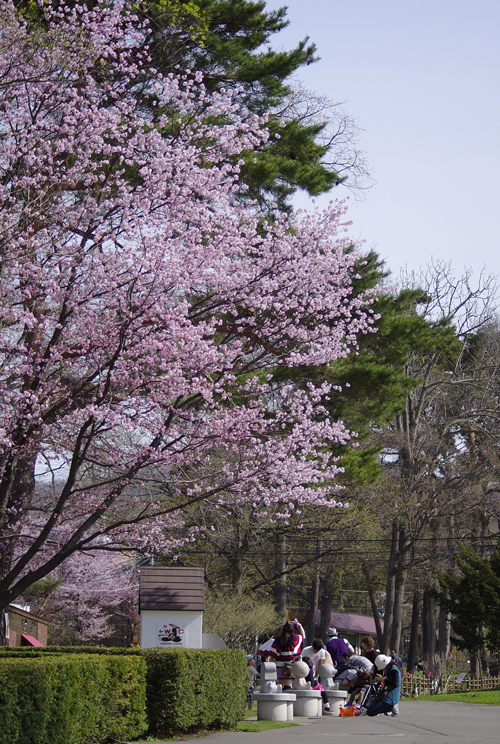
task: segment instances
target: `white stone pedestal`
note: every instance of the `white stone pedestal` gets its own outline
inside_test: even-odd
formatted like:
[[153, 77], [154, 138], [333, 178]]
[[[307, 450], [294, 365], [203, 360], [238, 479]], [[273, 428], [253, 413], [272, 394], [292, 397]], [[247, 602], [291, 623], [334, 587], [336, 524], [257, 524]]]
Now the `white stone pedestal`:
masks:
[[296, 699], [293, 705], [293, 710], [294, 716], [307, 717], [318, 717], [322, 715], [322, 703], [321, 692], [318, 690], [295, 690]]
[[252, 700], [257, 700], [257, 720], [263, 720], [283, 722], [293, 721], [293, 705], [296, 699], [296, 693], [256, 693], [252, 695]]
[[340, 707], [344, 704], [348, 696], [348, 692], [344, 690], [326, 690], [331, 709], [334, 715], [339, 715], [340, 711]]

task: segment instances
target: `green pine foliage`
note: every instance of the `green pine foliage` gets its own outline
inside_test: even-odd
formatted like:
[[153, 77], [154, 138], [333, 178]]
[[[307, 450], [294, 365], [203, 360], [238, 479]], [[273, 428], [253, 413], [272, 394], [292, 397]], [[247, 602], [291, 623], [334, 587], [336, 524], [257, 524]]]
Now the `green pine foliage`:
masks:
[[[378, 457], [382, 447], [373, 435], [393, 422], [396, 416], [404, 411], [410, 394], [418, 388], [426, 373], [428, 363], [438, 356], [443, 371], [451, 364], [460, 346], [451, 323], [446, 320], [430, 321], [419, 312], [419, 307], [428, 301], [427, 295], [420, 289], [403, 289], [398, 292], [385, 288], [388, 275], [378, 255], [373, 251], [358, 261], [353, 271], [353, 292], [355, 296], [368, 292], [373, 292], [376, 333], [366, 333], [358, 337], [359, 350], [325, 367], [274, 370], [276, 379], [293, 379], [298, 386], [310, 382], [319, 385], [326, 381], [338, 387], [323, 403], [332, 420], [342, 420], [350, 430], [358, 434], [353, 441], [358, 447], [335, 445], [331, 448], [346, 471], [338, 480], [355, 485], [367, 485], [376, 481], [381, 473]], [[408, 366], [410, 359], [419, 366], [418, 374], [409, 373]]]
[[446, 321], [431, 322], [419, 313], [419, 307], [428, 300], [427, 295], [420, 289], [402, 289], [397, 293], [379, 288], [388, 279], [383, 264], [376, 253], [372, 252], [358, 263], [358, 278], [353, 281], [355, 295], [372, 289], [376, 300], [373, 307], [378, 316], [374, 324], [377, 329], [377, 333], [367, 333], [358, 337], [359, 347], [358, 353], [333, 363], [331, 367], [331, 381], [342, 386], [342, 393], [334, 398], [335, 416], [347, 421], [352, 428], [362, 436], [368, 432], [368, 427], [382, 427], [393, 421], [395, 416], [405, 409], [407, 395], [421, 383], [421, 377], [408, 376], [407, 367], [409, 360], [417, 354], [421, 358], [422, 378], [425, 373], [426, 360], [439, 353], [443, 358], [441, 363], [445, 366], [459, 347], [451, 324]]
[[334, 171], [326, 169], [321, 162], [328, 151], [328, 147], [319, 145], [316, 140], [324, 125], [312, 125], [306, 126], [294, 120], [285, 123], [281, 126], [279, 120], [273, 116], [268, 123], [270, 134], [270, 142], [256, 150], [242, 153], [244, 164], [241, 170], [241, 178], [248, 187], [247, 196], [263, 204], [275, 202], [281, 210], [287, 210], [290, 199], [297, 189], [301, 189], [313, 196], [326, 192], [344, 180]]
[[287, 26], [286, 7], [266, 12], [266, 3], [262, 1], [246, 0], [176, 0], [177, 9], [196, 6], [202, 40], [193, 35], [188, 24], [182, 22], [182, 14], [176, 12], [182, 23], [172, 24], [172, 12], [158, 12], [158, 4], [145, 2], [136, 6], [138, 11], [150, 19], [152, 31], [148, 42], [151, 49], [152, 65], [162, 73], [172, 72], [176, 63], [183, 69], [200, 70], [204, 72], [205, 84], [210, 91], [221, 89], [239, 89], [242, 103], [250, 111], [262, 115], [278, 104], [289, 91], [287, 80], [298, 68], [316, 61], [316, 47], [305, 39], [293, 50], [276, 52], [269, 45], [271, 37]]
[[[296, 118], [287, 121], [283, 127], [278, 116], [272, 113], [280, 107], [291, 92], [290, 78], [302, 67], [317, 61], [316, 48], [306, 37], [293, 49], [276, 51], [271, 46], [274, 36], [287, 26], [286, 7], [267, 11], [265, 2], [250, 0], [198, 0], [194, 3], [176, 0], [177, 22], [173, 23], [173, 14], [166, 9], [159, 11], [157, 3], [143, 2], [139, 12], [150, 19], [152, 31], [149, 41], [153, 66], [163, 73], [186, 69], [203, 71], [205, 85], [210, 92], [223, 89], [235, 91], [242, 112], [261, 116], [271, 112], [268, 124], [270, 135], [268, 143], [242, 155], [244, 163], [240, 176], [248, 188], [244, 196], [254, 199], [263, 207], [276, 203], [280, 209], [289, 210], [291, 197], [299, 188], [313, 195], [326, 192], [345, 179], [323, 163], [330, 147], [318, 144], [318, 138], [327, 123], [305, 124]], [[188, 10], [196, 5], [199, 33], [193, 33], [192, 17]]]
[[489, 558], [480, 558], [471, 546], [459, 545], [455, 560], [460, 573], [444, 572], [434, 568], [434, 573], [440, 585], [440, 590], [429, 589], [430, 593], [452, 617], [451, 624], [453, 634], [452, 641], [459, 649], [466, 649], [473, 653], [486, 649], [497, 655], [500, 650], [500, 545]]
[[[286, 108], [286, 102], [291, 91], [291, 78], [302, 67], [317, 61], [316, 48], [306, 37], [294, 49], [276, 51], [271, 45], [275, 36], [288, 25], [286, 6], [275, 10], [266, 10], [266, 2], [251, 0], [147, 0], [130, 3], [129, 7], [141, 20], [148, 19], [149, 31], [145, 39], [151, 61], [150, 68], [164, 74], [184, 74], [186, 70], [202, 72], [204, 85], [211, 92], [223, 89], [233, 91], [242, 116], [269, 115], [267, 124], [270, 134], [268, 142], [237, 157], [244, 161], [241, 171], [242, 197], [254, 199], [264, 209], [277, 205], [280, 210], [289, 211], [291, 198], [299, 188], [312, 195], [325, 193], [348, 177], [349, 167], [342, 162], [342, 176], [336, 171], [335, 156], [329, 157], [335, 146], [331, 141], [323, 145], [319, 139], [327, 124], [328, 115], [324, 121], [302, 121], [302, 116], [276, 114]], [[43, 23], [43, 8], [31, 0], [15, 0], [17, 6], [30, 23]], [[143, 79], [135, 86], [142, 98], [141, 105], [152, 112], [153, 99], [144, 95]], [[95, 0], [83, 0], [90, 9], [99, 3]], [[171, 127], [163, 136], [176, 136]], [[154, 106], [156, 117], [165, 112]], [[70, 6], [75, 0], [68, 0]]]

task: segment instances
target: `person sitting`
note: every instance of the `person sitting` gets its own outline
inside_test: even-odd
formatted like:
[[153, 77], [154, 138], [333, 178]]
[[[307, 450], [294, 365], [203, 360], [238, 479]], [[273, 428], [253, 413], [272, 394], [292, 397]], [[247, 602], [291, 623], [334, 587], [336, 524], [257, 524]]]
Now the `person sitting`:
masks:
[[257, 654], [257, 668], [259, 671], [261, 663], [265, 660], [266, 662], [268, 659], [264, 659], [264, 656], [267, 656], [274, 642], [274, 636], [263, 643], [260, 647]]
[[378, 671], [374, 679], [383, 683], [385, 696], [384, 699], [374, 702], [367, 710], [367, 716], [375, 716], [384, 713], [389, 716], [394, 716], [399, 714], [398, 705], [400, 696], [401, 684], [401, 672], [399, 666], [395, 663], [391, 657], [380, 654], [375, 661], [375, 665]]
[[333, 665], [332, 657], [325, 647], [321, 639], [313, 639], [312, 645], [313, 655], [310, 657], [313, 665], [313, 673], [316, 678], [319, 678], [319, 667], [323, 664], [327, 663]]
[[297, 622], [293, 623], [287, 621], [283, 626], [280, 634], [274, 641], [269, 652], [272, 661], [276, 664], [278, 681], [282, 684], [283, 690], [291, 690], [290, 679], [285, 677], [284, 670], [284, 666], [286, 663], [290, 664], [301, 655], [305, 633], [301, 624]]
[[348, 691], [350, 695], [346, 707], [350, 707], [357, 702], [361, 704], [365, 697], [371, 681], [372, 677], [370, 673], [364, 670], [360, 669], [357, 674], [356, 678], [353, 680], [349, 690]]
[[343, 654], [343, 662], [349, 665], [349, 667], [353, 667], [358, 670], [360, 669], [369, 673], [371, 673], [373, 669], [374, 664], [368, 659], [366, 657], [354, 654]]
[[349, 656], [347, 653], [342, 656], [342, 663], [338, 664], [336, 673], [334, 675], [333, 680], [338, 681], [342, 685], [346, 686], [350, 686], [357, 675], [358, 669], [352, 666], [348, 662]]

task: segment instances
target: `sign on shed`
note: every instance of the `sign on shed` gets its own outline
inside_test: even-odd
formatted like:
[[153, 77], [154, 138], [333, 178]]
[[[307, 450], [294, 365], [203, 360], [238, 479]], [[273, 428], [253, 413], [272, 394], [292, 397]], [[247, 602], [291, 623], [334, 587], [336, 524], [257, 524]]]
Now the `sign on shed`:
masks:
[[203, 568], [154, 566], [156, 567], [142, 567], [140, 571], [140, 601], [141, 629], [140, 642], [141, 648], [164, 647], [183, 648], [202, 648], [202, 615], [205, 605]]

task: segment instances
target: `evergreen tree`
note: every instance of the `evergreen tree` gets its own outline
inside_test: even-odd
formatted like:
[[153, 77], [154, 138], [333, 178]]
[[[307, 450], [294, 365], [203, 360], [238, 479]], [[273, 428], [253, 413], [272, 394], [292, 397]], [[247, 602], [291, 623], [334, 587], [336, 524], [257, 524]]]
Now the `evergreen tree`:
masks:
[[[321, 194], [349, 178], [351, 171], [355, 182], [366, 177], [365, 163], [355, 147], [357, 127], [341, 108], [315, 98], [312, 113], [307, 103], [314, 99], [314, 95], [298, 96], [303, 101], [298, 104], [292, 89], [291, 77], [302, 67], [317, 61], [316, 48], [307, 37], [289, 51], [276, 51], [270, 45], [272, 37], [287, 26], [286, 7], [267, 11], [262, 0], [147, 0], [141, 3], [129, 3], [128, 10], [136, 15], [138, 23], [147, 22], [143, 45], [134, 50], [139, 59], [147, 46], [150, 69], [165, 75], [182, 75], [186, 70], [201, 71], [208, 92], [232, 91], [242, 116], [268, 116], [269, 141], [237, 155], [242, 161], [241, 182], [244, 186], [243, 195], [256, 200], [261, 208], [275, 205], [289, 212], [291, 197], [299, 188], [312, 195]], [[16, 6], [34, 22], [44, 23], [43, 10], [31, 0], [17, 0]], [[142, 97], [146, 81], [142, 78], [130, 86]], [[84, 0], [83, 4], [93, 8], [100, 4], [95, 0]], [[328, 131], [332, 116], [334, 120], [333, 133]], [[144, 99], [142, 105], [152, 105]]]
[[404, 411], [408, 395], [420, 385], [420, 378], [408, 374], [407, 364], [414, 353], [431, 353], [438, 348], [452, 347], [455, 333], [448, 323], [441, 321], [435, 323], [424, 317], [417, 311], [420, 305], [428, 301], [426, 293], [418, 289], [402, 289], [398, 294], [384, 288], [389, 275], [377, 253], [373, 252], [358, 259], [352, 269], [353, 296], [366, 296], [369, 291], [373, 293], [373, 332], [367, 331], [357, 338], [358, 350], [326, 366], [293, 370], [283, 368], [276, 374], [292, 378], [298, 385], [317, 384], [326, 381], [338, 388], [323, 401], [332, 420], [342, 420], [350, 430], [356, 432], [355, 446], [331, 445], [346, 471], [342, 480], [349, 485], [374, 483], [380, 474], [379, 454], [384, 445], [378, 442], [373, 444], [373, 431], [387, 426]]
[[[144, 2], [139, 9], [151, 22], [150, 46], [153, 66], [165, 74], [178, 66], [203, 72], [204, 83], [210, 92], [223, 89], [235, 91], [242, 109], [259, 116], [270, 113], [268, 124], [271, 136], [269, 142], [255, 151], [244, 153], [242, 179], [248, 186], [248, 196], [266, 204], [276, 201], [281, 209], [287, 208], [291, 195], [299, 188], [313, 195], [323, 193], [344, 180], [333, 167], [326, 167], [322, 162], [330, 147], [318, 143], [318, 137], [326, 125], [326, 121], [309, 124], [296, 118], [281, 117], [272, 111], [282, 107], [291, 92], [290, 81], [292, 75], [303, 66], [317, 61], [316, 48], [306, 36], [294, 49], [275, 51], [270, 45], [271, 38], [287, 26], [286, 7], [267, 12], [263, 0], [198, 0], [194, 3], [184, 0], [173, 2]], [[194, 8], [199, 22], [194, 34], [191, 12]]]
[[453, 572], [444, 572], [435, 568], [434, 573], [438, 580], [441, 590], [430, 590], [430, 594], [437, 600], [445, 611], [451, 613], [451, 627], [455, 636], [451, 638], [457, 647], [475, 653], [487, 649], [496, 654], [500, 649], [500, 547], [498, 546], [489, 558], [480, 558], [471, 546], [460, 545], [455, 558], [460, 574]]

